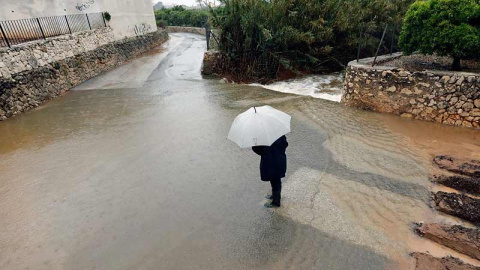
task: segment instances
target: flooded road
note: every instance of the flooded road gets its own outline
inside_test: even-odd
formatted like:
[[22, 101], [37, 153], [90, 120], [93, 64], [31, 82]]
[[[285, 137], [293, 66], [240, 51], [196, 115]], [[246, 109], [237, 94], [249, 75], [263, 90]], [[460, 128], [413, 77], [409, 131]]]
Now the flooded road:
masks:
[[[449, 217], [434, 213], [429, 206], [431, 185], [427, 179], [433, 154], [451, 154], [478, 158], [480, 151], [480, 132], [467, 129], [456, 128], [351, 109], [332, 101], [272, 91], [260, 87], [219, 83], [219, 78], [201, 78], [199, 71], [205, 44], [200, 36], [173, 33], [171, 40], [162, 48], [85, 83], [66, 95], [38, 109], [0, 123], [0, 269], [322, 269], [407, 269], [411, 262], [407, 252], [429, 249], [435, 255], [451, 252], [414, 236], [410, 223], [421, 221], [453, 221]], [[288, 171], [284, 183], [282, 208], [273, 211], [263, 207], [264, 197], [269, 191], [269, 185], [259, 180], [259, 157], [251, 151], [242, 150], [225, 138], [235, 116], [251, 106], [269, 104], [292, 115], [292, 133], [288, 135]]]

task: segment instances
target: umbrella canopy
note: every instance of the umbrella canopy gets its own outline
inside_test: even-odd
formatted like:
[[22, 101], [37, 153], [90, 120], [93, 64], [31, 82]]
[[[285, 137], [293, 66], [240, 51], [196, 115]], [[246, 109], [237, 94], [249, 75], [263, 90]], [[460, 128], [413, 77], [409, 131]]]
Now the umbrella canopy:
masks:
[[291, 116], [285, 113], [275, 109], [270, 106], [264, 106], [260, 107], [253, 107], [236, 117], [232, 125], [227, 138], [229, 139], [237, 144], [242, 148], [248, 148], [254, 146], [270, 146], [280, 137], [290, 132], [290, 124]]

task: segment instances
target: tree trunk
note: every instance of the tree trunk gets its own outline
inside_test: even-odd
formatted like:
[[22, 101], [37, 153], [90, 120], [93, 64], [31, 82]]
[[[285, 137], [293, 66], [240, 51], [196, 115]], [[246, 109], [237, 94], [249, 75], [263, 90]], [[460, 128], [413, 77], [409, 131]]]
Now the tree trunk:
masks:
[[451, 67], [451, 69], [454, 71], [460, 71], [462, 69], [461, 66], [460, 58], [456, 57], [455, 56]]

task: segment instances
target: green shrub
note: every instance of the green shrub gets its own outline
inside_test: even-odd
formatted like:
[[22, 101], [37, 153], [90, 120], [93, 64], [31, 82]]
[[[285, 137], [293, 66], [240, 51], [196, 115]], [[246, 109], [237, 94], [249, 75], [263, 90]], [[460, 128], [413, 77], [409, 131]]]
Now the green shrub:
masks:
[[156, 21], [157, 27], [164, 28], [166, 27], [166, 22], [162, 20], [158, 20]]
[[467, 59], [480, 58], [480, 1], [476, 0], [430, 0], [426, 1], [418, 1], [412, 4], [405, 17], [399, 41], [399, 45], [403, 50], [406, 55], [418, 51], [423, 54], [436, 54], [442, 56], [451, 56], [454, 60], [452, 66], [452, 70], [461, 70], [460, 59]]
[[111, 20], [111, 16], [109, 12], [104, 12], [104, 16], [105, 20], [110, 21]]
[[167, 25], [174, 26], [180, 26], [201, 27], [205, 27], [206, 23], [208, 22], [209, 14], [208, 10], [198, 9], [186, 9], [181, 6], [177, 6], [167, 9], [163, 9], [155, 11], [155, 17], [157, 22], [162, 21], [165, 27]]
[[356, 57], [359, 33], [363, 31], [362, 46], [363, 56], [373, 56], [377, 47], [385, 25], [389, 24], [388, 42], [398, 33], [392, 33], [395, 25], [400, 25], [403, 20], [403, 16], [413, 0], [272, 0], [222, 0], [223, 7], [211, 11], [213, 26], [221, 29], [220, 49], [227, 57], [228, 72], [244, 76], [248, 79], [275, 78], [283, 68], [297, 72], [321, 72], [342, 69], [348, 61]]

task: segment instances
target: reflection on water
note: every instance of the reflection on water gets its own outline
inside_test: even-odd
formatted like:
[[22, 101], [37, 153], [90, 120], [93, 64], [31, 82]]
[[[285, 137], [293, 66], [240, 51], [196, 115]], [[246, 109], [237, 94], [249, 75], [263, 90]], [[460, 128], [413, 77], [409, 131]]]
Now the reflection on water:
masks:
[[333, 101], [340, 102], [343, 89], [344, 74], [339, 72], [337, 73], [319, 75], [310, 75], [303, 77], [274, 83], [266, 85], [255, 84], [251, 84], [251, 86], [260, 86], [272, 90], [285, 93], [289, 93], [314, 97]]

